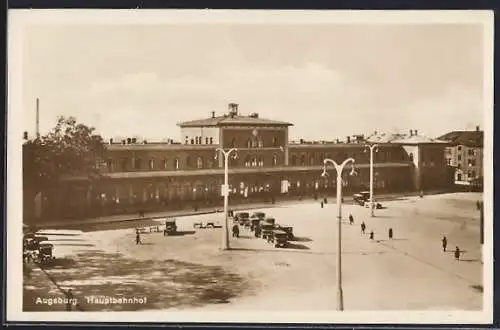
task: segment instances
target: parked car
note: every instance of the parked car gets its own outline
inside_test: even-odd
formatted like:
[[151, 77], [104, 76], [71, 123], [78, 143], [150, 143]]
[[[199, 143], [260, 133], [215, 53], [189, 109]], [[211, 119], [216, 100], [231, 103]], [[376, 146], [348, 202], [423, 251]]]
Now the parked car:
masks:
[[39, 244], [38, 253], [38, 262], [42, 264], [45, 264], [55, 259], [53, 255], [53, 244], [47, 243], [41, 243]]
[[354, 202], [362, 206], [364, 206], [367, 201], [369, 201], [370, 196], [370, 192], [366, 191], [363, 191], [353, 195], [353, 198]]
[[277, 225], [276, 228], [278, 230], [280, 230], [287, 233], [287, 238], [288, 240], [292, 240], [294, 237], [293, 231], [293, 227], [285, 225]]
[[274, 230], [272, 234], [273, 236], [273, 242], [275, 247], [278, 248], [282, 248], [287, 247], [288, 243], [288, 233], [284, 231], [280, 230]]
[[254, 212], [251, 217], [252, 221], [254, 219], [264, 219], [266, 215], [264, 212]]
[[176, 219], [170, 219], [165, 221], [165, 228], [164, 233], [165, 237], [167, 235], [175, 234], [177, 231]]

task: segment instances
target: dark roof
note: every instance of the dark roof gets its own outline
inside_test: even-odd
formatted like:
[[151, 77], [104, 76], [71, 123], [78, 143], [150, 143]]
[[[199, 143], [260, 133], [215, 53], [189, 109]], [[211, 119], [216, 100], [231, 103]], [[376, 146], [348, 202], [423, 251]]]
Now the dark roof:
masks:
[[183, 122], [178, 124], [178, 126], [183, 127], [196, 127], [205, 126], [203, 127], [211, 126], [218, 127], [222, 126], [241, 125], [256, 125], [289, 126], [293, 126], [293, 124], [286, 122], [278, 121], [255, 117], [237, 115], [233, 117], [229, 116], [220, 116], [216, 117], [190, 121]]
[[443, 135], [438, 138], [441, 140], [449, 141], [452, 145], [464, 145], [470, 147], [483, 147], [484, 136], [484, 132], [475, 130], [476, 131], [453, 131]]

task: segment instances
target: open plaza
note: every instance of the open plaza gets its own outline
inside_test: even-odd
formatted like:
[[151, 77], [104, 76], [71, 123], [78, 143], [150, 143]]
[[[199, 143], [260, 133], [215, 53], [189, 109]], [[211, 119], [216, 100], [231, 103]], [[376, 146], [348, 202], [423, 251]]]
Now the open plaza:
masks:
[[[48, 228], [40, 230], [54, 246], [55, 261], [41, 269], [37, 264], [26, 266], [24, 276], [24, 311], [64, 310], [68, 307], [56, 301], [71, 289], [75, 310], [91, 311], [158, 310], [215, 310], [316, 311], [336, 309], [337, 207], [335, 199], [330, 198], [322, 209], [320, 201], [307, 200], [278, 204], [266, 208], [246, 210], [251, 213], [261, 211], [276, 219], [276, 224], [292, 226], [295, 237], [286, 248], [278, 248], [241, 226], [239, 238], [230, 237], [231, 250], [221, 251], [222, 228], [193, 228], [196, 222], [223, 222], [223, 212], [176, 217], [178, 234], [170, 236], [149, 229], [156, 225], [163, 226], [166, 219], [153, 219], [146, 213], [143, 219], [126, 221], [102, 218], [100, 222]], [[345, 310], [482, 310], [483, 266], [480, 239], [480, 216], [475, 203], [483, 198], [482, 193], [450, 193], [432, 195], [399, 197], [380, 201], [384, 208], [375, 210], [375, 217], [371, 218], [369, 209], [347, 201], [342, 205], [342, 272]], [[138, 227], [147, 229], [141, 236], [141, 244], [136, 244], [136, 231]], [[443, 252], [441, 241], [444, 234], [448, 240], [448, 250]], [[462, 252], [459, 261], [455, 260], [454, 251], [457, 245]], [[53, 303], [42, 301], [38, 297], [53, 297]], [[393, 228], [393, 240], [388, 237], [388, 229]], [[361, 222], [366, 224], [365, 235], [361, 231]], [[349, 224], [349, 213], [354, 217], [354, 224]], [[373, 240], [368, 237], [373, 230]]]

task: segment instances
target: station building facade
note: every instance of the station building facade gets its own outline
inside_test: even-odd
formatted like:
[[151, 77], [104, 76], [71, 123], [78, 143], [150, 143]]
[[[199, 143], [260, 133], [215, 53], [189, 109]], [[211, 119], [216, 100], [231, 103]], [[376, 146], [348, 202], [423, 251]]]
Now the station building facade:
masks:
[[231, 103], [228, 112], [217, 117], [214, 112], [210, 118], [180, 123], [181, 143], [156, 143], [129, 139], [107, 141], [107, 162], [101, 166], [102, 179], [90, 181], [85, 177], [66, 177], [43, 198], [43, 216], [62, 218], [76, 218], [147, 211], [154, 211], [222, 204], [221, 192], [224, 178], [224, 160], [216, 148], [237, 148], [236, 157], [229, 160], [229, 183], [230, 203], [265, 201], [316, 196], [334, 195], [336, 191], [336, 173], [333, 167], [327, 166], [328, 177], [321, 177], [324, 158], [330, 158], [340, 163], [349, 156], [355, 159], [354, 175], [349, 175], [349, 169], [344, 170], [343, 192], [347, 194], [369, 188], [370, 153], [365, 148], [365, 142], [378, 143], [378, 152], [374, 153], [375, 192], [401, 192], [442, 189], [449, 187], [453, 180], [445, 160], [445, 142], [421, 137], [415, 133], [408, 136], [373, 136], [366, 141], [353, 140], [326, 142], [289, 141], [289, 131], [290, 123], [260, 118], [258, 114], [243, 115], [239, 113], [237, 104]]

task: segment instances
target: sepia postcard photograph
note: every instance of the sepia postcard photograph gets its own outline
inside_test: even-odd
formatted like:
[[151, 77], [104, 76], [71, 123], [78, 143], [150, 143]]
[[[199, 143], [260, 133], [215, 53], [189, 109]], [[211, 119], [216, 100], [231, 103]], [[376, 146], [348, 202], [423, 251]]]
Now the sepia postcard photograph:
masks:
[[7, 275], [7, 321], [126, 322], [367, 323], [492, 323], [493, 312], [493, 11], [299, 11], [203, 10], [10, 10], [8, 22]]

